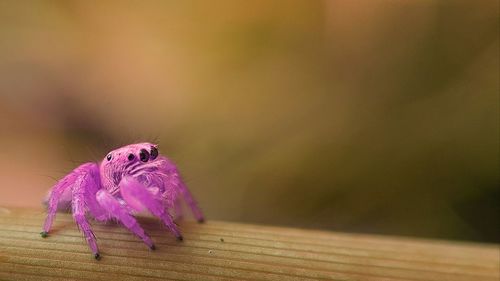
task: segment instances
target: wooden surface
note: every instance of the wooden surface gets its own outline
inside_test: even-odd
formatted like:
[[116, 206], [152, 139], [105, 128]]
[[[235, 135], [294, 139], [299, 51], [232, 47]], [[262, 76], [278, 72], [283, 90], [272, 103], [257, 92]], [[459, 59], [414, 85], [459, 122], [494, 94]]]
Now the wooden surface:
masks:
[[141, 223], [153, 238], [157, 247], [157, 251], [151, 251], [137, 238], [118, 225], [93, 223], [103, 259], [99, 261], [94, 260], [87, 246], [69, 214], [57, 214], [54, 230], [48, 238], [42, 239], [39, 234], [45, 216], [43, 210], [28, 210], [8, 208], [0, 208], [0, 280], [229, 280], [440, 280], [472, 280], [499, 280], [500, 246], [492, 244], [487, 245], [378, 236], [317, 231], [212, 221], [202, 224], [187, 221], [180, 224], [185, 239], [181, 242], [176, 241], [154, 218], [142, 218]]

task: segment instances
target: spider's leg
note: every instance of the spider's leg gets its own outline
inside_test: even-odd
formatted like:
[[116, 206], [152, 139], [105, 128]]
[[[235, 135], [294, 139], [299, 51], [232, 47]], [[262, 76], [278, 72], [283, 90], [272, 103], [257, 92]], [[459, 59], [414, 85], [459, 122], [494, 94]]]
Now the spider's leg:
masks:
[[95, 185], [95, 179], [88, 173], [87, 173], [80, 176], [73, 186], [72, 214], [75, 221], [80, 230], [83, 234], [93, 254], [96, 259], [100, 259], [100, 256], [96, 241], [96, 238], [86, 217], [85, 218], [86, 208], [85, 195], [86, 189], [94, 183]]
[[[59, 200], [61, 196], [73, 183], [69, 181], [69, 177], [66, 177], [53, 187], [50, 193], [47, 207], [47, 216], [44, 223], [42, 232], [40, 233], [42, 237], [46, 237], [50, 230], [57, 211], [58, 205]], [[64, 180], [67, 179], [67, 181]]]
[[176, 181], [175, 184], [187, 203], [191, 209], [196, 219], [199, 223], [203, 223], [205, 221], [204, 216], [200, 208], [199, 208], [197, 203], [189, 190], [179, 175], [173, 179]]
[[96, 195], [97, 201], [103, 209], [107, 211], [109, 215], [116, 219], [137, 236], [140, 237], [149, 248], [154, 250], [155, 247], [151, 239], [145, 232], [141, 226], [138, 223], [135, 217], [134, 217], [127, 211], [125, 207], [121, 205], [119, 201], [111, 194], [107, 190], [101, 189]]
[[149, 210], [152, 214], [160, 218], [169, 230], [175, 235], [178, 240], [182, 240], [182, 237], [178, 229], [171, 216], [166, 209], [162, 201], [160, 196], [156, 196], [149, 191], [144, 185], [139, 182], [134, 178], [130, 177], [125, 177], [121, 180], [120, 187], [120, 192], [123, 198], [129, 205], [133, 206], [137, 206], [138, 203]]
[[96, 163], [86, 163], [77, 168], [67, 175], [62, 179], [51, 189], [48, 200], [47, 207], [47, 216], [43, 227], [43, 231], [40, 233], [42, 237], [46, 237], [49, 232], [56, 214], [58, 207], [59, 200], [60, 200], [62, 195], [73, 186], [80, 176], [87, 171], [98, 170]]
[[177, 221], [183, 218], [183, 214], [181, 202], [180, 198], [176, 198], [174, 202], [174, 204], [175, 220]]

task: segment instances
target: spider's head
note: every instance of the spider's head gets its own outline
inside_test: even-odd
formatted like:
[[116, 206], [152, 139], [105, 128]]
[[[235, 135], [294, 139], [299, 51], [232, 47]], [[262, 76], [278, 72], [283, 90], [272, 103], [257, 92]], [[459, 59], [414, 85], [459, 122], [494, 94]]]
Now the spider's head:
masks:
[[101, 176], [106, 185], [111, 186], [117, 186], [121, 180], [124, 174], [128, 174], [132, 175], [135, 171], [139, 171], [143, 167], [150, 166], [151, 162], [154, 162], [158, 156], [158, 146], [155, 144], [144, 142], [146, 143], [140, 143], [128, 145], [114, 150], [108, 153], [102, 161], [100, 166]]

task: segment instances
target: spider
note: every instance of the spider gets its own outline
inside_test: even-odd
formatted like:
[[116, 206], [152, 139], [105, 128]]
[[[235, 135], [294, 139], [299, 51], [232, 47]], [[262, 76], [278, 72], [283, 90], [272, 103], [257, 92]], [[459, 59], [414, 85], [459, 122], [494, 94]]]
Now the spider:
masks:
[[138, 223], [134, 215], [138, 212], [146, 210], [160, 219], [163, 223], [175, 236], [179, 241], [183, 238], [169, 211], [174, 211], [177, 217], [181, 218], [181, 196], [187, 202], [198, 222], [204, 222], [204, 217], [196, 202], [183, 181], [176, 166], [166, 157], [159, 155], [158, 146], [151, 143], [145, 142], [124, 146], [112, 151], [99, 163], [90, 162], [81, 165], [57, 182], [49, 192], [47, 204], [47, 216], [41, 234], [43, 238], [47, 237], [58, 209], [64, 206], [71, 206], [71, 213], [77, 225], [84, 236], [95, 259], [100, 260], [100, 255], [95, 237], [87, 218], [87, 214], [98, 221], [116, 220], [141, 239], [152, 250], [156, 249], [153, 242]]

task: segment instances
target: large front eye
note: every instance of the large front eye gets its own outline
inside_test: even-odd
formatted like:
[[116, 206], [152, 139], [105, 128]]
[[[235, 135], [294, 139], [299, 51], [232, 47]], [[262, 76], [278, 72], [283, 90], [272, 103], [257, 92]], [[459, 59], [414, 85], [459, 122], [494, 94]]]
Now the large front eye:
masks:
[[142, 162], [147, 162], [149, 158], [149, 152], [147, 150], [143, 149], [142, 148], [139, 154], [139, 157]]
[[156, 147], [152, 147], [151, 150], [150, 155], [150, 159], [153, 160], [157, 158], [158, 154], [158, 149]]

